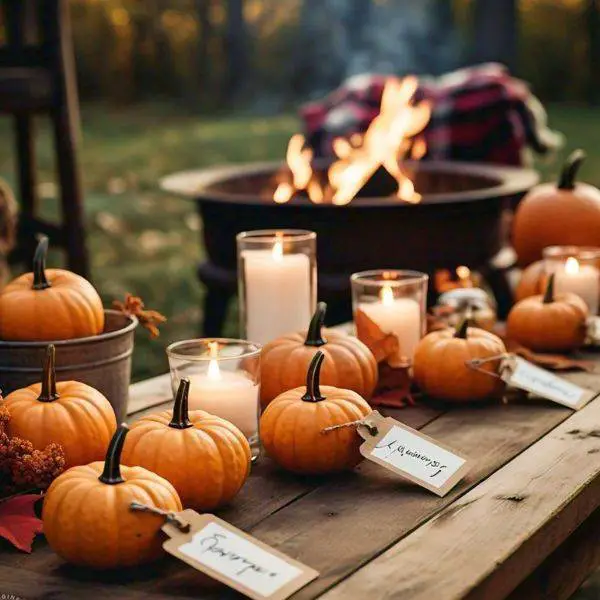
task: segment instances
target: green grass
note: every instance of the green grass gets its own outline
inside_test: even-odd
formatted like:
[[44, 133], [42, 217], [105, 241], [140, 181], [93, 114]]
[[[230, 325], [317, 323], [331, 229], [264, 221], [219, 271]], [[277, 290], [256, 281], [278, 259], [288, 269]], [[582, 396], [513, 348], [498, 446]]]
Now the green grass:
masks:
[[[117, 110], [106, 106], [85, 107], [82, 114], [83, 140], [81, 159], [86, 191], [86, 209], [94, 282], [108, 305], [128, 291], [141, 296], [148, 306], [164, 313], [169, 319], [159, 340], [150, 341], [144, 332], [138, 333], [133, 377], [137, 379], [164, 372], [167, 368], [164, 346], [171, 341], [196, 336], [201, 318], [201, 301], [203, 292], [195, 276], [195, 267], [201, 257], [201, 226], [191, 202], [162, 193], [158, 188], [158, 178], [174, 171], [218, 164], [279, 158], [283, 156], [289, 135], [299, 127], [296, 118], [286, 115], [269, 118], [243, 116], [204, 118], [191, 116], [170, 105], [149, 105]], [[550, 124], [567, 135], [567, 149], [582, 146], [589, 152], [589, 159], [583, 170], [585, 179], [600, 186], [600, 118], [596, 110], [583, 107], [556, 106], [550, 109]], [[56, 210], [51, 144], [46, 130], [42, 130], [38, 152], [45, 214], [52, 216]], [[0, 151], [0, 175], [14, 182], [10, 123], [2, 121], [0, 131], [6, 141]], [[547, 176], [557, 172], [557, 160], [541, 167]], [[227, 334], [236, 334], [236, 323], [230, 318]]]

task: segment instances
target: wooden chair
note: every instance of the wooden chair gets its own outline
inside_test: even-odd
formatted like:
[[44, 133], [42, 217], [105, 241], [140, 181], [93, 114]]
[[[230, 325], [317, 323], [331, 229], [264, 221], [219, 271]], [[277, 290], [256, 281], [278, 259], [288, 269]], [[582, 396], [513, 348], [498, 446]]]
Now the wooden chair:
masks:
[[[77, 141], [79, 134], [79, 112], [67, 0], [0, 0], [0, 9], [5, 31], [5, 43], [0, 48], [0, 113], [9, 114], [14, 119], [20, 207], [20, 218], [17, 249], [14, 258], [18, 260], [29, 260], [33, 253], [36, 234], [46, 233], [54, 245], [66, 249], [68, 268], [88, 277], [88, 260], [85, 242], [82, 189], [77, 162]], [[37, 114], [49, 117], [52, 125], [60, 196], [62, 222], [58, 224], [47, 223], [38, 217], [39, 201], [37, 192], [34, 119]]]

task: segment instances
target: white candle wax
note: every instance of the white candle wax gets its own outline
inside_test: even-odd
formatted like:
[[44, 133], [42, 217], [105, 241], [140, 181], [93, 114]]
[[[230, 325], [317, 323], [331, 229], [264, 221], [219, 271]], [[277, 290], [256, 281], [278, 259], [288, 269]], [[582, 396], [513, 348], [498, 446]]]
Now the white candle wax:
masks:
[[256, 436], [258, 431], [258, 415], [259, 387], [242, 373], [235, 373], [222, 370], [213, 375], [209, 374], [190, 375], [189, 410], [203, 410], [220, 417], [236, 425], [248, 439]]
[[396, 335], [399, 341], [400, 348], [396, 356], [390, 358], [390, 365], [397, 366], [404, 363], [406, 359], [412, 361], [416, 347], [421, 337], [421, 310], [418, 302], [410, 298], [396, 298], [392, 299], [384, 296], [381, 302], [362, 303], [357, 307], [364, 312], [371, 320], [377, 324], [384, 333], [392, 333]]
[[268, 250], [244, 250], [242, 254], [245, 276], [246, 338], [254, 342], [265, 344], [282, 335], [305, 328], [310, 320], [313, 308], [311, 298], [311, 273], [309, 257], [303, 254], [285, 254]]
[[555, 272], [555, 280], [554, 284], [556, 293], [565, 293], [570, 292], [578, 295], [584, 300], [588, 307], [591, 315], [597, 315], [600, 301], [600, 273], [598, 269], [591, 265], [581, 265], [575, 258], [569, 258], [566, 263]]

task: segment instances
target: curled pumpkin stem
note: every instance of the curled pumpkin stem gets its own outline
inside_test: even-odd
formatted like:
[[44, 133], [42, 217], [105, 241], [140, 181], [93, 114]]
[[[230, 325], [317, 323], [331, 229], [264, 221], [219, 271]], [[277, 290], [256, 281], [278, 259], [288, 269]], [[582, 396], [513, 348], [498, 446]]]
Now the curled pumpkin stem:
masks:
[[143, 327], [149, 331], [152, 338], [156, 338], [160, 335], [159, 326], [167, 321], [166, 317], [157, 311], [145, 309], [145, 305], [141, 298], [127, 292], [124, 302], [117, 300], [113, 300], [113, 307], [128, 316], [135, 316]]

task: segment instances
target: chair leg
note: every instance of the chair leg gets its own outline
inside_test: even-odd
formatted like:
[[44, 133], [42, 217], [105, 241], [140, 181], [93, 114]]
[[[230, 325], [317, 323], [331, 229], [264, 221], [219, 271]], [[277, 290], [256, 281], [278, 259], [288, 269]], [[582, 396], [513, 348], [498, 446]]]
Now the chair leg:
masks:
[[228, 307], [234, 293], [222, 288], [208, 289], [204, 301], [203, 335], [210, 337], [218, 337], [222, 334]]

